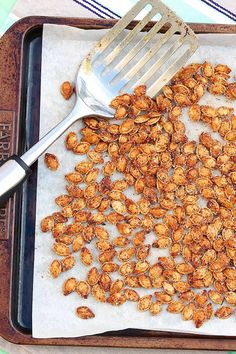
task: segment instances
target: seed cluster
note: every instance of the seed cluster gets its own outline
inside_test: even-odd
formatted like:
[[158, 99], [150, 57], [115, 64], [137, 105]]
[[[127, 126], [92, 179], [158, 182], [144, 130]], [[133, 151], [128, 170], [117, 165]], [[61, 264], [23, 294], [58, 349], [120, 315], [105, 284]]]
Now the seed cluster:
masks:
[[[99, 302], [105, 302], [115, 306], [121, 305], [128, 301], [137, 302], [138, 311], [149, 311], [151, 315], [158, 315], [164, 307], [170, 313], [181, 313], [183, 320], [193, 320], [197, 329], [214, 315], [223, 319], [230, 317], [236, 305], [236, 191], [236, 118], [232, 108], [222, 106], [217, 108], [197, 104], [206, 91], [214, 95], [224, 95], [231, 100], [236, 100], [236, 82], [228, 83], [230, 68], [221, 64], [214, 67], [206, 62], [202, 64], [192, 64], [182, 69], [154, 100], [146, 95], [146, 86], [138, 86], [132, 94], [124, 94], [115, 98], [110, 104], [115, 110], [114, 117], [122, 122], [85, 118], [80, 141], [76, 132], [69, 132], [65, 142], [66, 148], [73, 153], [86, 156], [84, 160], [78, 163], [73, 171], [65, 176], [67, 193], [59, 196], [54, 200], [61, 210], [43, 219], [40, 226], [43, 232], [51, 231], [54, 240], [53, 251], [63, 258], [54, 260], [49, 268], [54, 279], [62, 272], [70, 270], [79, 260], [88, 270], [86, 279], [68, 278], [63, 285], [64, 296], [74, 292], [85, 299], [91, 295]], [[189, 140], [185, 133], [185, 126], [181, 120], [182, 110], [185, 106], [188, 111], [189, 119], [207, 124], [225, 140], [216, 140], [206, 131], [199, 136], [199, 142]], [[76, 314], [83, 319], [94, 318], [94, 314], [87, 306], [77, 308]], [[156, 262], [151, 264], [150, 256], [154, 248], [166, 249], [170, 255], [157, 257]], [[140, 297], [139, 288], [152, 289], [154, 294]], [[106, 227], [109, 223], [117, 228], [117, 235], [110, 235]], [[99, 267], [94, 267], [95, 247], [98, 257]], [[126, 193], [130, 189], [136, 193], [132, 200]], [[155, 241], [151, 244], [148, 236], [155, 233]]]

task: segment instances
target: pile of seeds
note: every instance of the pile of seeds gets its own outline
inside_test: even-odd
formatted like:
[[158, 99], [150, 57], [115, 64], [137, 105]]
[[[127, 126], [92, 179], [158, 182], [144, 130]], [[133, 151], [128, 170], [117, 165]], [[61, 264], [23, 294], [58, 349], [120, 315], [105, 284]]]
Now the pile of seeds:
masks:
[[[67, 193], [56, 197], [55, 202], [62, 210], [42, 219], [41, 226], [43, 232], [51, 231], [54, 240], [53, 251], [63, 258], [54, 260], [49, 268], [54, 279], [62, 272], [69, 271], [79, 260], [88, 270], [86, 279], [70, 278], [64, 282], [63, 291], [65, 296], [75, 291], [84, 299], [92, 295], [97, 301], [119, 306], [128, 301], [137, 302], [138, 311], [149, 311], [151, 315], [158, 315], [164, 307], [170, 313], [181, 313], [183, 320], [193, 320], [197, 328], [214, 316], [224, 319], [230, 317], [236, 305], [236, 190], [236, 119], [232, 108], [222, 106], [215, 108], [197, 103], [207, 90], [212, 95], [224, 95], [231, 100], [236, 100], [236, 82], [229, 83], [230, 68], [221, 64], [214, 67], [206, 62], [202, 64], [192, 64], [182, 69], [154, 100], [146, 95], [146, 86], [138, 86], [132, 95], [125, 94], [115, 98], [110, 104], [115, 110], [117, 122], [92, 118], [84, 118], [84, 126], [80, 131], [82, 138], [75, 132], [70, 132], [66, 139], [66, 148], [75, 154], [86, 155], [83, 161], [78, 163], [73, 171], [65, 176]], [[211, 127], [213, 132], [218, 132], [221, 138], [217, 140], [204, 131], [199, 137], [199, 142], [189, 140], [185, 133], [185, 126], [181, 120], [182, 110], [185, 106], [192, 121], [201, 121]], [[95, 316], [92, 310], [85, 306], [77, 307], [77, 315], [84, 320]], [[151, 265], [150, 258], [153, 249], [166, 249], [169, 256], [159, 256]], [[48, 167], [54, 169], [58, 164], [57, 158], [51, 154], [44, 160]], [[117, 234], [109, 234], [107, 227], [108, 223], [116, 227]], [[140, 297], [139, 288], [149, 289], [149, 294]], [[155, 241], [150, 244], [148, 236], [155, 233]], [[133, 199], [127, 196], [129, 189], [136, 195]], [[94, 266], [96, 252], [99, 267]]]

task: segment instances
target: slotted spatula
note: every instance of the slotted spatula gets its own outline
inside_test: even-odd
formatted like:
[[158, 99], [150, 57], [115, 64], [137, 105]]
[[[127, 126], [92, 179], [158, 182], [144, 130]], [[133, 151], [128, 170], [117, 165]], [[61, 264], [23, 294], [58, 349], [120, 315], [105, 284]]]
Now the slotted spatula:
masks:
[[[186, 62], [195, 51], [197, 47], [197, 39], [193, 31], [167, 7], [160, 0], [140, 0], [125, 16], [114, 25], [82, 62], [79, 68], [76, 80], [76, 86], [77, 100], [71, 113], [62, 121], [20, 157], [15, 155], [11, 156], [0, 168], [0, 205], [16, 190], [20, 182], [24, 181], [31, 172], [30, 167], [63, 132], [67, 129], [78, 119], [90, 115], [96, 115], [108, 118], [113, 118], [113, 109], [109, 107], [111, 100], [122, 92], [131, 92], [134, 87], [141, 84], [146, 84], [148, 88], [147, 94], [154, 97], [160, 90]], [[157, 21], [148, 31], [140, 35], [141, 31], [146, 29], [148, 23], [155, 17]], [[131, 31], [124, 30], [138, 16], [138, 22]], [[160, 30], [167, 28], [164, 34], [159, 34]]]

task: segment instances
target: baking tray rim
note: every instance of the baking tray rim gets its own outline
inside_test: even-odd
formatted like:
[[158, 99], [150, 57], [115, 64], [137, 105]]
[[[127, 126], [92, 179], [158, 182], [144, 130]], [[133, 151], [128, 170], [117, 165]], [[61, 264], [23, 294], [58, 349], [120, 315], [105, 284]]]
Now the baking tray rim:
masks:
[[[110, 27], [117, 21], [104, 20], [100, 20], [73, 18], [44, 17], [38, 16], [30, 16], [20, 20], [16, 25], [21, 23], [25, 24], [27, 21], [33, 22], [35, 19], [43, 22], [37, 24], [31, 23], [29, 27], [25, 30], [22, 36], [22, 42], [24, 41], [26, 34], [27, 36], [31, 30], [38, 28], [42, 28], [44, 23], [64, 24], [69, 25], [76, 27], [88, 28], [104, 28], [104, 24], [106, 24], [106, 27]], [[212, 33], [209, 29], [214, 28], [214, 33], [222, 33], [221, 31], [219, 32], [219, 27], [225, 29], [227, 28], [231, 30], [223, 33], [235, 33], [236, 31], [236, 25], [204, 25], [203, 33]], [[53, 340], [49, 340], [40, 339], [38, 344], [56, 344], [54, 342], [58, 340], [58, 339]], [[134, 346], [139, 347], [137, 337], [120, 337], [123, 342], [125, 339], [133, 339], [138, 344]], [[61, 343], [56, 343], [63, 345], [71, 339], [69, 338], [59, 338], [60, 342], [61, 339], [65, 342]], [[134, 345], [126, 345], [122, 342], [120, 345], [113, 344], [110, 346], [115, 346], [130, 347]], [[104, 342], [106, 342], [105, 338], [108, 340], [108, 337], [104, 337], [100, 336], [102, 341], [102, 344], [96, 343], [96, 345], [104, 345]], [[155, 340], [161, 340], [161, 337], [153, 338], [153, 337], [146, 338], [150, 341]], [[91, 338], [91, 336], [87, 336], [85, 337], [73, 338], [77, 340], [82, 339], [87, 339]], [[194, 338], [175, 338], [171, 338], [172, 341], [176, 339], [185, 340], [192, 339]], [[227, 338], [227, 342], [231, 338], [233, 341], [236, 337], [223, 337], [222, 339], [224, 342], [223, 338]], [[176, 348], [176, 346], [167, 346], [163, 344], [163, 348]], [[17, 343], [19, 341], [14, 341], [14, 337], [8, 338], [7, 339]], [[211, 336], [214, 340], [215, 338], [219, 339], [219, 336]], [[198, 335], [193, 337], [200, 340], [201, 339]], [[35, 338], [30, 337], [33, 340], [32, 344], [35, 344]], [[166, 332], [174, 335], [179, 334], [172, 332]], [[200, 28], [199, 25], [193, 25], [193, 27]], [[86, 345], [94, 345], [93, 343], [85, 344]], [[158, 346], [147, 346], [153, 348]], [[207, 337], [209, 340], [209, 336], [203, 336], [204, 338]], [[115, 337], [109, 337], [110, 338], [115, 340]], [[80, 24], [80, 20], [85, 23]], [[94, 338], [99, 336], [92, 336]], [[22, 53], [21, 54], [21, 61], [22, 59]], [[146, 332], [152, 332], [151, 330]], [[80, 345], [84, 345], [81, 342]], [[204, 345], [203, 348], [207, 348]], [[169, 338], [164, 338], [167, 340]], [[192, 348], [190, 346], [187, 348]], [[195, 31], [198, 33], [198, 30]], [[31, 337], [29, 335], [26, 336]], [[236, 348], [236, 341], [235, 346]], [[193, 349], [195, 346], [192, 347]]]

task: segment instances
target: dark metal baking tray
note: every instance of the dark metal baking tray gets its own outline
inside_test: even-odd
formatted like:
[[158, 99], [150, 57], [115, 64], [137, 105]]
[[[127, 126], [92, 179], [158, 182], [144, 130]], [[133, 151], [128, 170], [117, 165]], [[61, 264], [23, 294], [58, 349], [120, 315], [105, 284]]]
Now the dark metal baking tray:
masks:
[[[32, 339], [32, 301], [33, 279], [36, 198], [37, 178], [37, 162], [32, 167], [32, 174], [23, 186], [22, 190], [10, 200], [6, 207], [0, 210], [0, 279], [1, 283], [0, 292], [0, 335], [11, 341], [18, 343], [35, 344], [78, 345], [126, 347], [161, 348], [183, 348], [232, 350], [236, 348], [236, 337], [231, 338], [208, 336], [199, 336], [164, 332], [137, 330], [130, 329], [122, 331], [108, 332], [104, 334], [78, 338]], [[2, 65], [0, 71], [0, 79], [2, 83], [0, 98], [0, 130], [8, 124], [11, 129], [8, 140], [9, 144], [8, 154], [15, 152], [22, 153], [38, 140], [39, 122], [42, 37], [42, 29], [43, 23], [54, 23], [71, 25], [87, 29], [91, 28], [95, 29], [110, 27], [115, 23], [110, 20], [101, 20], [37, 17], [28, 17], [15, 24], [3, 37], [0, 44], [0, 58]], [[212, 25], [192, 25], [193, 29], [198, 32], [236, 33], [236, 26]], [[7, 156], [3, 155], [0, 147], [0, 159]]]
[[[23, 189], [16, 200], [18, 212], [16, 216], [15, 221], [18, 237], [15, 239], [13, 251], [14, 257], [13, 261], [12, 296], [12, 322], [17, 329], [25, 333], [32, 333], [32, 303], [33, 281], [34, 250], [35, 228], [36, 199], [37, 181], [37, 162], [32, 167], [32, 173], [23, 185]], [[35, 28], [28, 32], [24, 39], [21, 76], [22, 74], [20, 116], [19, 114], [20, 124], [20, 141], [19, 152], [22, 153], [38, 141], [39, 123], [40, 91], [41, 77], [41, 62], [42, 40], [42, 28]]]

